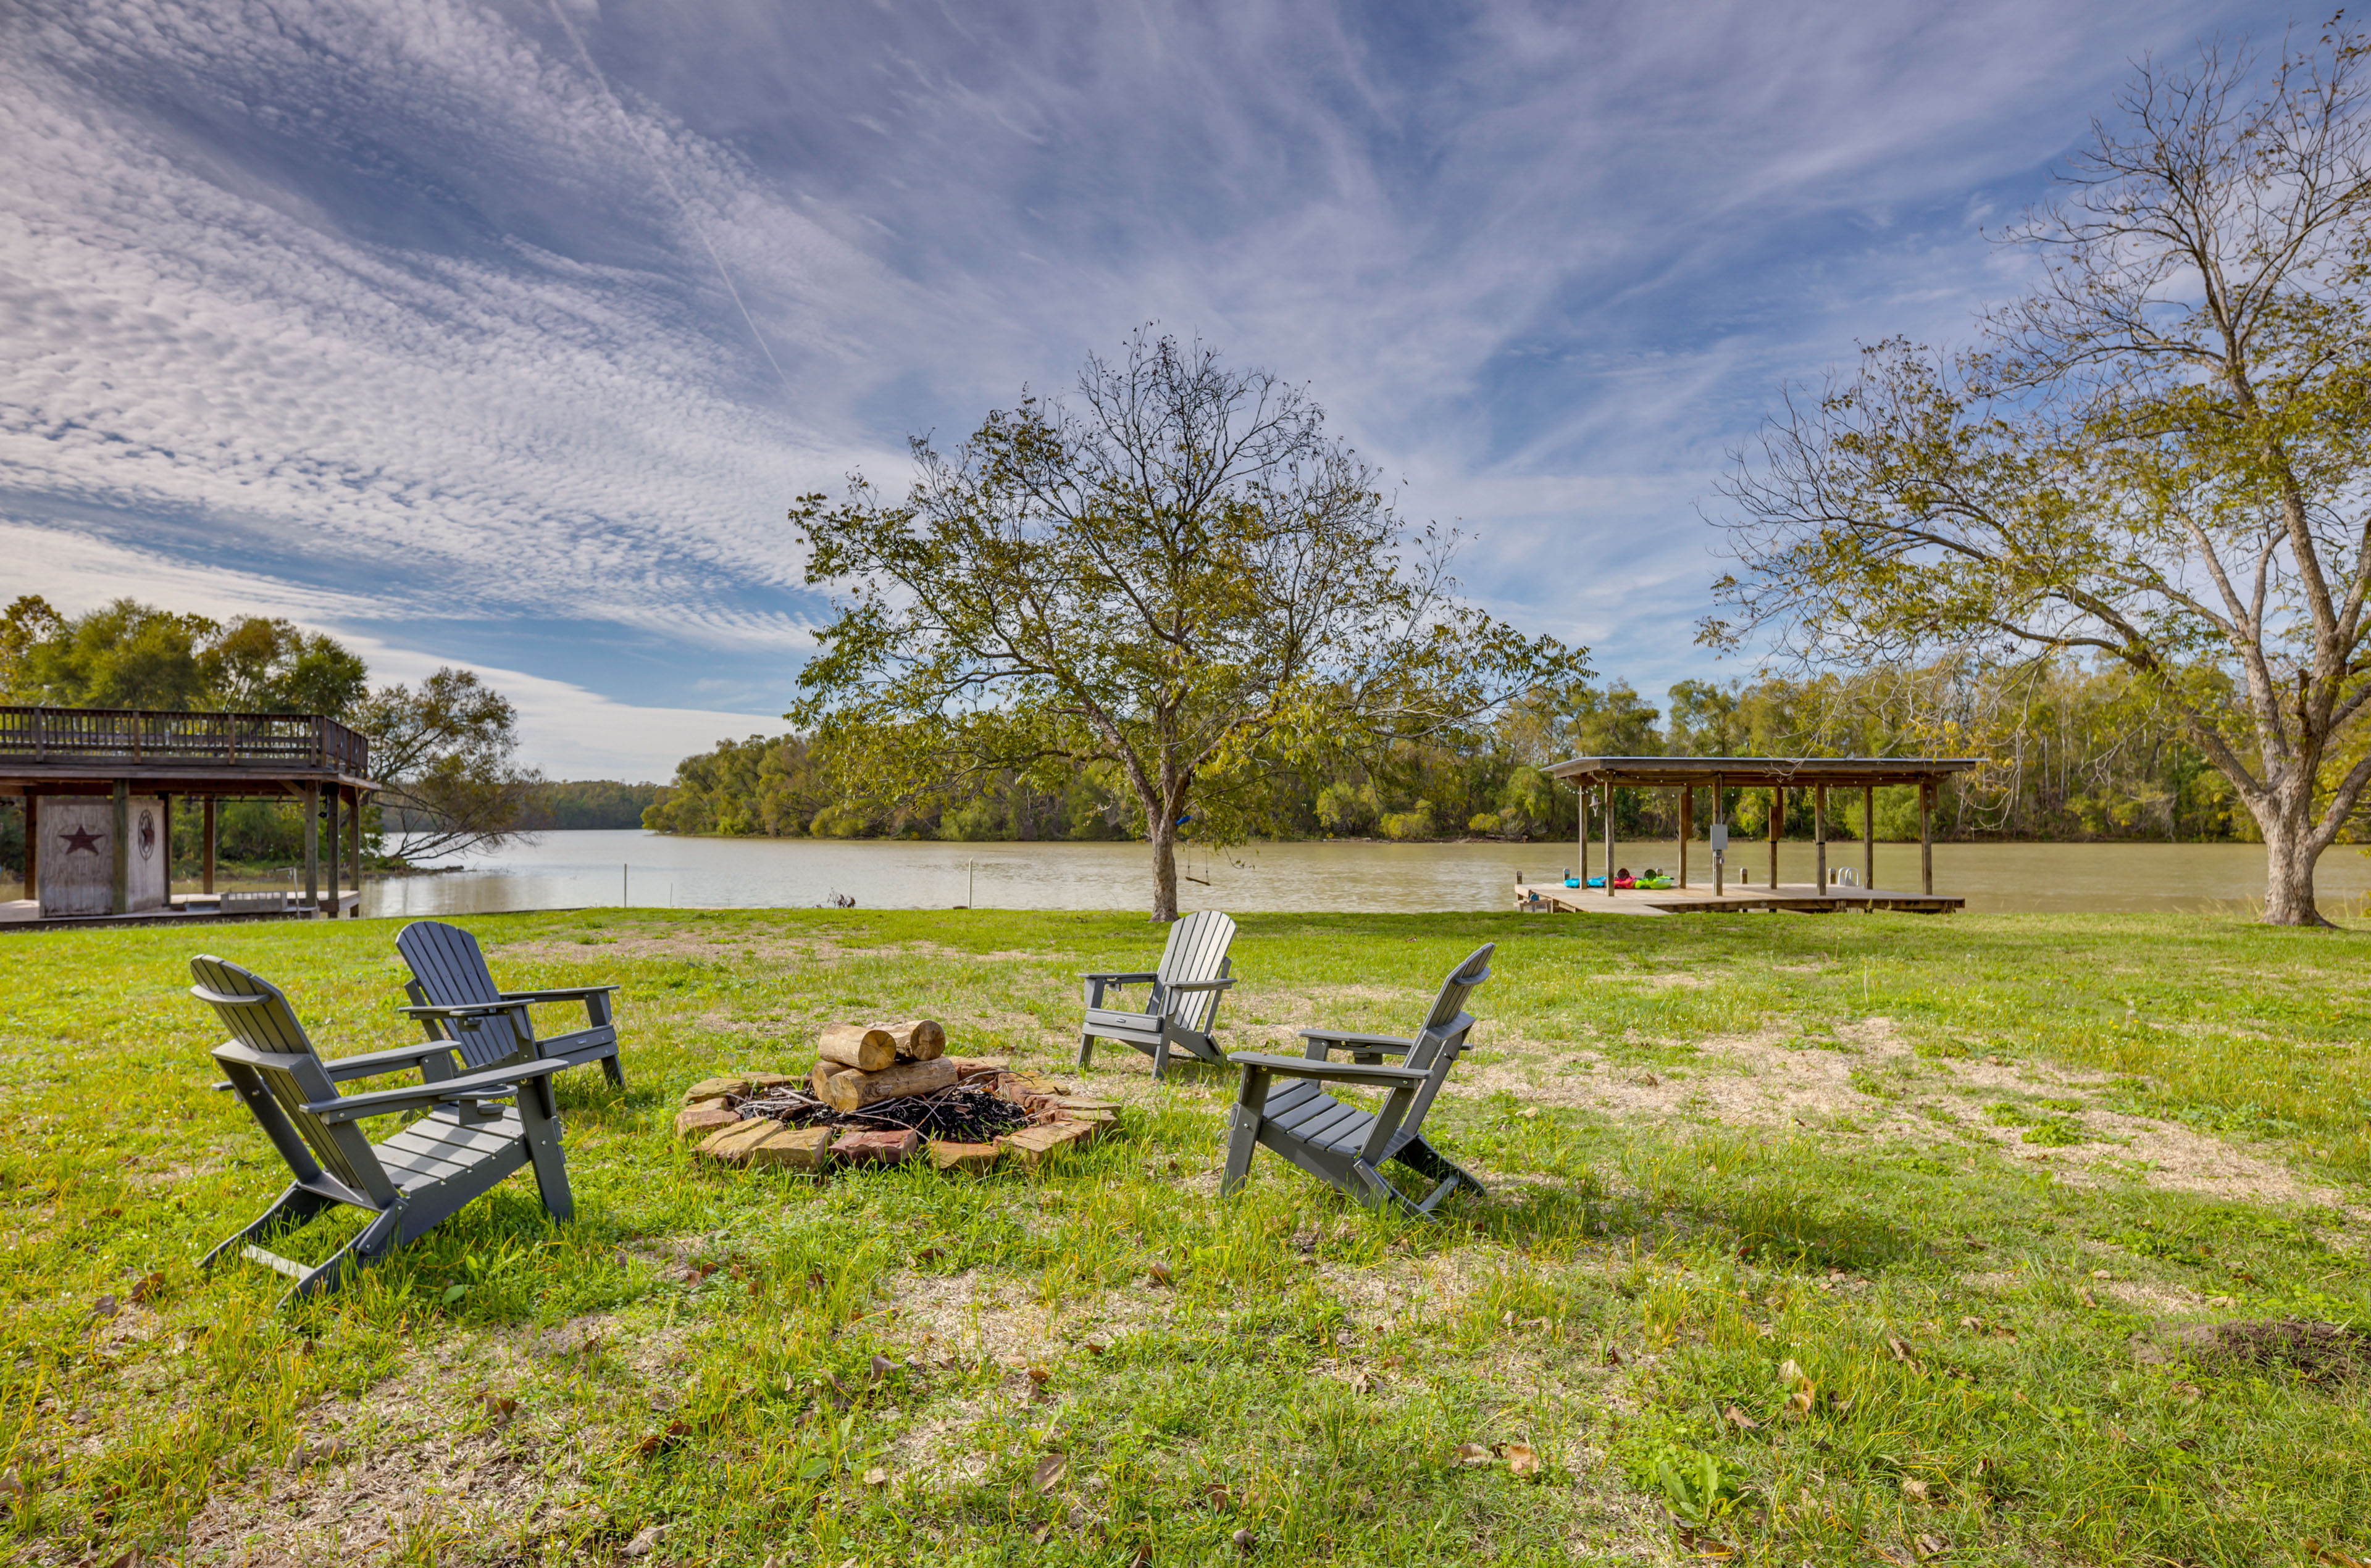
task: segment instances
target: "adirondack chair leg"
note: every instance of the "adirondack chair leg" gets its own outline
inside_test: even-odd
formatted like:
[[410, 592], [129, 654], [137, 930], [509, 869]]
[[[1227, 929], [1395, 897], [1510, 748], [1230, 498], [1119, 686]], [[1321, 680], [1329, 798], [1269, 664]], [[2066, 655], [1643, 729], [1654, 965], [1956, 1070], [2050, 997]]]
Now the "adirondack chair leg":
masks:
[[1246, 1180], [1262, 1123], [1264, 1107], [1269, 1082], [1269, 1073], [1247, 1066], [1230, 1120], [1230, 1135], [1220, 1194], [1230, 1195], [1240, 1188]]
[[1090, 1070], [1093, 1052], [1093, 1036], [1082, 1031], [1081, 1035], [1077, 1066], [1077, 1070], [1082, 1073]]
[[1161, 1081], [1164, 1076], [1170, 1052], [1170, 1039], [1165, 1027], [1153, 1051], [1153, 1073], [1156, 1082]]
[[1370, 1207], [1383, 1208], [1395, 1206], [1411, 1210], [1415, 1207], [1394, 1185], [1371, 1165], [1361, 1160], [1352, 1164], [1352, 1172], [1361, 1184], [1360, 1199]]
[[200, 1263], [201, 1273], [209, 1273], [223, 1253], [241, 1248], [283, 1227], [290, 1228], [300, 1228], [330, 1205], [330, 1201], [298, 1185], [291, 1184], [257, 1220], [241, 1229], [209, 1252]]
[[350, 1260], [359, 1265], [368, 1265], [388, 1250], [399, 1233], [405, 1213], [401, 1205], [379, 1213], [353, 1240], [324, 1262], [301, 1275], [295, 1286], [283, 1296], [278, 1305], [283, 1307], [290, 1302], [333, 1287], [338, 1282], [346, 1262]]
[[548, 1211], [557, 1219], [565, 1222], [573, 1218], [573, 1203], [565, 1166], [559, 1124], [549, 1078], [522, 1085], [516, 1101], [525, 1128], [529, 1152], [542, 1200]]
[[1486, 1193], [1487, 1189], [1473, 1173], [1443, 1156], [1420, 1136], [1405, 1146], [1393, 1158], [1419, 1174], [1438, 1181], [1463, 1182], [1479, 1194]]
[[605, 1074], [613, 1088], [622, 1090], [626, 1087], [620, 1057], [616, 1053], [601, 1058], [601, 1064]]

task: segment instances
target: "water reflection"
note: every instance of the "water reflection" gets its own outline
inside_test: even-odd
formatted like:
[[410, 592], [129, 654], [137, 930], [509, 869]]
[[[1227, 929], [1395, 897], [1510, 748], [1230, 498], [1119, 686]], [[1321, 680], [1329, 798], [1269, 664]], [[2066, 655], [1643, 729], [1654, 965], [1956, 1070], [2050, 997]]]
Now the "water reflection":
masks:
[[[630, 831], [555, 832], [470, 861], [463, 870], [375, 882], [365, 890], [366, 915], [412, 916], [618, 905], [751, 907], [821, 905], [839, 894], [872, 908], [1136, 909], [1150, 905], [1150, 851], [1140, 844], [899, 842], [683, 838]], [[1193, 849], [1181, 859], [1180, 905], [1243, 910], [1399, 912], [1508, 908], [1517, 875], [1544, 882], [1577, 864], [1572, 845], [1301, 843], [1247, 847], [1225, 855]], [[2261, 901], [2264, 855], [2257, 845], [1949, 844], [1935, 847], [1936, 888], [1981, 911], [2247, 910]], [[2360, 917], [2371, 894], [2371, 859], [2344, 846], [2323, 856], [2317, 883], [2324, 911], [2335, 917]], [[1919, 885], [1916, 845], [1878, 845], [1876, 887], [1911, 889]], [[1618, 862], [1632, 869], [1677, 866], [1675, 844], [1616, 844]], [[1780, 881], [1812, 881], [1813, 845], [1790, 841], [1781, 846]], [[1729, 868], [1765, 880], [1766, 845], [1733, 847]], [[1861, 867], [1861, 845], [1831, 844], [1830, 866]], [[1700, 843], [1690, 849], [1692, 876], [1709, 878], [1709, 852]]]

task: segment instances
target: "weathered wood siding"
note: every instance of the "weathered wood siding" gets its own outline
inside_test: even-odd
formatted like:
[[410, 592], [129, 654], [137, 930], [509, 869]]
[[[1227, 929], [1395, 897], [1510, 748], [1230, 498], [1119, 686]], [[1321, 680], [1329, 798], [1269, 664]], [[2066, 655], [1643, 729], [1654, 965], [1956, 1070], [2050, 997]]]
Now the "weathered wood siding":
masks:
[[[114, 801], [106, 797], [52, 796], [42, 799], [40, 813], [39, 895], [43, 916], [103, 916], [111, 912], [115, 847]], [[135, 795], [129, 801], [130, 909], [136, 911], [160, 908], [167, 903], [167, 869], [169, 847], [166, 841], [166, 817], [161, 798]]]

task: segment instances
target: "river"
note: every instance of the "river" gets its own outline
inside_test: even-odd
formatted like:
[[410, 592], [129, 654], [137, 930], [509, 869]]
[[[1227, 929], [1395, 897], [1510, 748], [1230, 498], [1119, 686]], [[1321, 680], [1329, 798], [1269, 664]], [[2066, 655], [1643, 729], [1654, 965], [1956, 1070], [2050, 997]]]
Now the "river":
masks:
[[[1150, 855], [1143, 844], [915, 842], [688, 838], [619, 830], [554, 832], [468, 860], [463, 870], [370, 882], [365, 891], [365, 915], [414, 916], [599, 905], [768, 907], [822, 905], [838, 894], [870, 908], [930, 908], [1133, 909], [1149, 905]], [[1537, 882], [1558, 876], [1576, 860], [1571, 844], [1417, 844], [1325, 842], [1249, 846], [1223, 855], [1195, 848], [1181, 858], [1180, 906], [1254, 910], [1434, 911], [1508, 908], [1517, 875]], [[2243, 844], [1945, 844], [1935, 847], [1936, 892], [1966, 897], [1970, 911], [2250, 910], [2261, 905], [2265, 870], [2261, 847]], [[2361, 918], [2371, 897], [2371, 858], [2342, 846], [2322, 857], [2317, 884], [2323, 910], [2333, 917]], [[1917, 845], [1879, 845], [1876, 887], [1917, 887]], [[1620, 865], [1674, 867], [1675, 844], [1617, 844]], [[1813, 845], [1789, 841], [1781, 847], [1780, 881], [1811, 882]], [[1767, 847], [1757, 842], [1731, 853], [1761, 882]], [[1859, 867], [1860, 845], [1830, 844], [1831, 866]], [[1709, 853], [1699, 844], [1691, 849], [1692, 878], [1709, 875]]]

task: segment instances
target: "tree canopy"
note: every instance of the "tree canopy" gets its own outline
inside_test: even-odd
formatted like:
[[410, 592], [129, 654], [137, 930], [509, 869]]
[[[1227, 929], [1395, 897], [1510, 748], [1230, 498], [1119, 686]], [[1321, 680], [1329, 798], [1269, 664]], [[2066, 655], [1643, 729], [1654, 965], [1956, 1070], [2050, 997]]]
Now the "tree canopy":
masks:
[[2371, 254], [2371, 125], [2365, 118], [2364, 44], [2336, 35], [2267, 65], [2248, 51], [2207, 47], [2185, 67], [2145, 64], [2065, 174], [2065, 193], [2000, 236], [2039, 263], [2039, 283], [1986, 317], [1974, 347], [1952, 355], [1888, 340], [1817, 394], [1791, 395], [1725, 490], [1737, 571], [1717, 586], [1728, 608], [1703, 629], [1718, 645], [1765, 630], [1809, 663], [1868, 668], [1939, 653], [2003, 663], [2076, 651], [2123, 664], [2172, 712], [2259, 825], [2268, 851], [2268, 919], [2314, 924], [2314, 859], [2346, 829], [2371, 776], [2362, 721], [2371, 686], [2365, 609], [2371, 584], [2371, 333], [2365, 288]]
[[1245, 830], [1243, 801], [1267, 772], [1315, 755], [1433, 735], [1471, 721], [1533, 685], [1579, 674], [1582, 656], [1546, 638], [1527, 638], [1459, 599], [1447, 567], [1454, 537], [1405, 522], [1386, 501], [1374, 470], [1325, 432], [1324, 412], [1304, 392], [1265, 372], [1230, 372], [1211, 348], [1139, 331], [1119, 362], [1089, 359], [1070, 402], [1028, 397], [988, 418], [952, 455], [915, 438], [916, 478], [902, 501], [885, 500], [862, 476], [850, 476], [847, 501], [804, 495], [788, 516], [808, 556], [807, 581], [843, 593], [791, 718], [815, 735], [851, 794], [922, 799], [984, 773], [1008, 769], [1049, 786], [1090, 760], [1116, 769], [1153, 850], [1153, 917], [1175, 917], [1175, 835], [1190, 823], [1204, 840], [1227, 843]]

